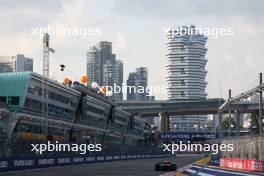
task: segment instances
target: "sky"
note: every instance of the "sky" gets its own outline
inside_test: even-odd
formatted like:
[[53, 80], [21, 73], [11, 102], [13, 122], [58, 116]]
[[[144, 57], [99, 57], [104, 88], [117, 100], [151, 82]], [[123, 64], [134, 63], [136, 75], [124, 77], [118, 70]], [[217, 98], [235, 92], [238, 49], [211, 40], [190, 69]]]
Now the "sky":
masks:
[[[206, 79], [208, 83], [206, 90], [209, 98], [220, 97], [227, 98], [228, 89], [232, 89], [234, 96], [253, 87], [258, 84], [258, 73], [264, 71], [264, 50], [263, 45], [264, 33], [264, 1], [258, 0], [243, 0], [239, 1], [229, 0], [214, 1], [208, 0], [186, 0], [182, 1], [174, 0], [106, 0], [47, 0], [43, 1], [29, 0], [22, 1], [18, 0], [0, 0], [0, 18], [1, 22], [0, 29], [0, 55], [15, 55], [19, 53], [34, 59], [34, 71], [42, 74], [42, 39], [33, 33], [34, 29], [44, 28], [48, 26], [57, 26], [67, 28], [84, 29], [100, 29], [100, 35], [91, 35], [85, 38], [74, 35], [52, 35], [50, 45], [56, 52], [50, 55], [50, 69], [51, 77], [61, 82], [66, 77], [76, 80], [86, 73], [86, 53], [88, 48], [100, 41], [113, 41], [113, 51], [124, 64], [124, 80], [126, 81], [129, 73], [135, 71], [136, 67], [145, 66], [149, 70], [149, 85], [167, 85], [165, 77], [167, 73], [165, 69], [166, 61], [166, 47], [163, 33], [165, 28], [172, 26], [187, 25], [192, 24], [202, 28], [232, 28], [235, 33], [231, 36], [220, 36], [216, 39], [209, 36], [206, 45], [208, 50], [206, 56], [208, 62], [206, 68], [208, 72]], [[157, 94], [155, 99], [167, 99], [167, 94]], [[60, 71], [59, 64], [63, 64], [67, 67], [64, 72]]]

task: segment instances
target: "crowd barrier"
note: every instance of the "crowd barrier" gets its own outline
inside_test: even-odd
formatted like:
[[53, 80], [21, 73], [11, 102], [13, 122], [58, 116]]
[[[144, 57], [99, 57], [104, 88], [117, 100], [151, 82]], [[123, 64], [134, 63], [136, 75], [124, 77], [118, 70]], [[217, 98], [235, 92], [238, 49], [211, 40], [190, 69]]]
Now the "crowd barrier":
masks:
[[157, 155], [118, 155], [96, 156], [84, 156], [62, 157], [22, 157], [4, 158], [0, 158], [0, 172], [8, 171], [12, 171], [30, 169], [39, 168], [55, 166], [69, 165], [80, 164], [88, 163], [101, 162], [105, 162], [121, 160], [143, 159], [165, 157], [170, 156], [170, 154], [161, 154]]

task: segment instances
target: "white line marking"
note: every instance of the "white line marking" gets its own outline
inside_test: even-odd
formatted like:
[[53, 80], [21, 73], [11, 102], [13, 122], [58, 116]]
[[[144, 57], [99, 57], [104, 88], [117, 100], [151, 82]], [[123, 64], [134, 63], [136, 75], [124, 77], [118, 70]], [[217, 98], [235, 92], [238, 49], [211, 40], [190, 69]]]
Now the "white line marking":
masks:
[[186, 171], [193, 174], [203, 176], [214, 176], [214, 175], [209, 174], [198, 171], [198, 174], [196, 170], [188, 169]]
[[178, 172], [168, 172], [166, 173], [159, 176], [176, 176], [176, 173]]
[[195, 174], [193, 173], [196, 173], [196, 171], [191, 169], [186, 169], [187, 172]]

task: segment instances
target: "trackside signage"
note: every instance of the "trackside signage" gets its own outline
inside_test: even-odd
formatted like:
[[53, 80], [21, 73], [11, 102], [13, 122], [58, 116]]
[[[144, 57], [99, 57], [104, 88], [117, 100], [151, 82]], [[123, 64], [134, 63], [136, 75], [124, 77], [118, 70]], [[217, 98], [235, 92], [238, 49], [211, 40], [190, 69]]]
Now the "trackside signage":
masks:
[[141, 159], [144, 158], [154, 158], [171, 156], [168, 154], [151, 155], [147, 154], [149, 155], [118, 155], [98, 156], [86, 156], [66, 157], [44, 157], [40, 158], [36, 157], [27, 157], [1, 158], [0, 161], [0, 172], [3, 171], [9, 171], [20, 170], [38, 168], [54, 166], [68, 165], [73, 164], [89, 163], [94, 162], [103, 162], [117, 160]]
[[160, 139], [166, 140], [164, 139], [177, 140], [187, 140], [192, 141], [205, 140], [214, 139], [218, 138], [218, 134], [213, 132], [214, 133], [210, 132], [177, 132], [173, 133], [160, 133]]
[[259, 172], [263, 173], [264, 171], [264, 161], [254, 160], [246, 160], [234, 158], [221, 158], [220, 161], [220, 167], [229, 168], [238, 170], [251, 171], [255, 172]]

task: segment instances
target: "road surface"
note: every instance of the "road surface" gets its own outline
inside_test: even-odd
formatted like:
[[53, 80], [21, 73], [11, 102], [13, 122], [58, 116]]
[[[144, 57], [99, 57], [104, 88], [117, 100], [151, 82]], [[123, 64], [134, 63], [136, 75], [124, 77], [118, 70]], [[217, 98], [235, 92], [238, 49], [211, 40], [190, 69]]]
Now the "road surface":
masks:
[[185, 166], [194, 162], [202, 158], [204, 156], [194, 155], [185, 155], [181, 156], [166, 158], [144, 159], [130, 160], [116, 161], [100, 163], [93, 163], [78, 165], [63, 166], [29, 170], [3, 173], [0, 173], [6, 176], [159, 176], [166, 173], [161, 171], [157, 172], [154, 171], [154, 165], [158, 162], [164, 160], [169, 160], [176, 163], [178, 166], [178, 168]]

